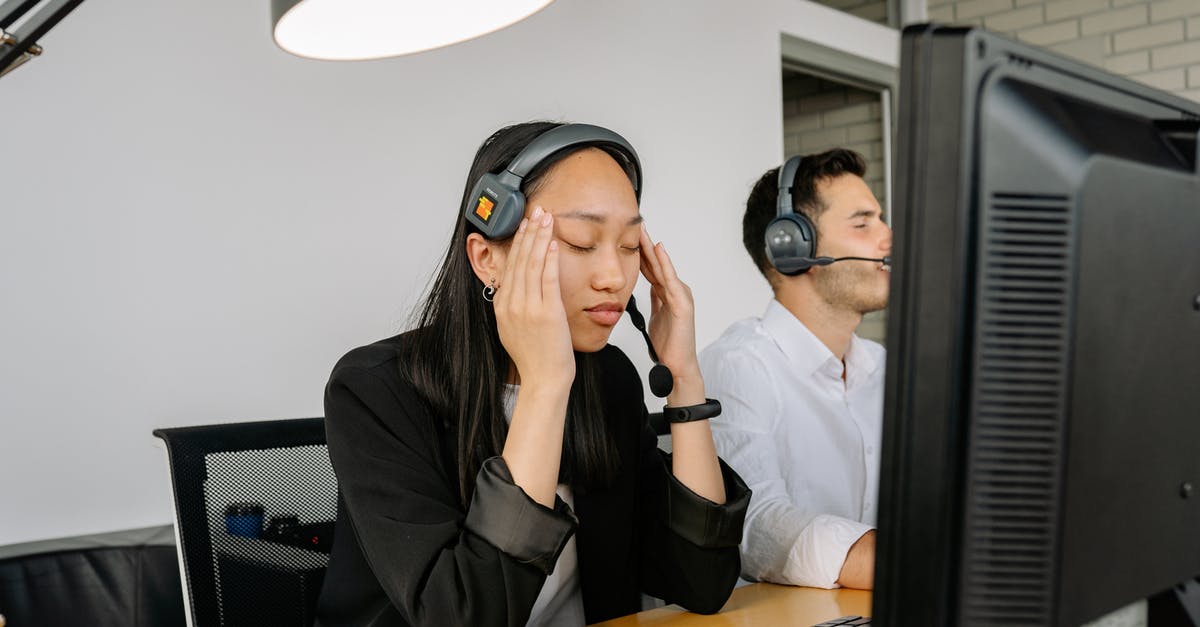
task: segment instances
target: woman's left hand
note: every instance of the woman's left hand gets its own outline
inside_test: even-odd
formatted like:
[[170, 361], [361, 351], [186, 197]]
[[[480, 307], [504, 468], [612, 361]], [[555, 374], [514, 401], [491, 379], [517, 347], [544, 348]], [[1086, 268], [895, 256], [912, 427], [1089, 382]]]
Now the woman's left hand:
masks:
[[[681, 281], [662, 243], [654, 244], [643, 224], [640, 238], [641, 260], [641, 272], [651, 285], [651, 308], [648, 331], [661, 363], [670, 369], [677, 384], [681, 380], [701, 382], [696, 350], [694, 302], [690, 288]], [[698, 391], [701, 396], [699, 402], [703, 402], [703, 388]]]
[[[694, 406], [705, 402], [705, 390], [696, 352], [694, 302], [690, 288], [680, 280], [663, 244], [654, 245], [643, 224], [640, 242], [641, 253], [641, 271], [651, 285], [651, 314], [648, 331], [661, 363], [671, 370], [674, 387], [666, 399], [668, 407]], [[672, 450], [672, 472], [677, 479], [695, 493], [714, 503], [723, 504], [726, 498], [724, 482], [708, 420], [671, 424]]]

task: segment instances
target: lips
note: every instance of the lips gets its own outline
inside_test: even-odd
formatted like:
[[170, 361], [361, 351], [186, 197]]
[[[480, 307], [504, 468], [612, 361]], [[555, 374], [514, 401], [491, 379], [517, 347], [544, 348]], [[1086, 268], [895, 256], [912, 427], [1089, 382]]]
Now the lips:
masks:
[[603, 303], [583, 310], [592, 321], [603, 326], [611, 327], [616, 325], [619, 321], [624, 309], [619, 303]]

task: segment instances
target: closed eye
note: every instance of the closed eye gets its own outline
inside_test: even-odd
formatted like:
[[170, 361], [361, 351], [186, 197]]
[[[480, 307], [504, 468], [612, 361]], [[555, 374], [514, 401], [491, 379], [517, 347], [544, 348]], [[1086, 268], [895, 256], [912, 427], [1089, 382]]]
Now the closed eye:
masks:
[[[564, 240], [560, 240], [566, 245], [569, 250], [579, 253], [589, 253], [595, 251], [597, 247], [595, 246], [581, 246]], [[640, 245], [635, 245], [633, 246], [620, 246], [620, 249], [627, 254], [638, 254], [641, 249]]]

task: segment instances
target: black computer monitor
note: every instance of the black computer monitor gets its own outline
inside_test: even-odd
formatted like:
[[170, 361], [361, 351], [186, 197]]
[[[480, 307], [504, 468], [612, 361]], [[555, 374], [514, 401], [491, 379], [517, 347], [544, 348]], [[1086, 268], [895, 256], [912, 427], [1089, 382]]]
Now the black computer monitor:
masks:
[[1197, 169], [1200, 104], [980, 30], [920, 24], [903, 32], [897, 182], [874, 619], [879, 626], [960, 627], [979, 625], [1074, 626], [1200, 574], [1200, 176]]

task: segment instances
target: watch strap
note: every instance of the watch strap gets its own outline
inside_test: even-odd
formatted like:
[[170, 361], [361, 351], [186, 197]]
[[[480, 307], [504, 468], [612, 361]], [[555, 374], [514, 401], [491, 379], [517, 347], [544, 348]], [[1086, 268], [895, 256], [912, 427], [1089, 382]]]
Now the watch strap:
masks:
[[663, 417], [669, 423], [683, 423], [706, 419], [720, 415], [721, 411], [721, 404], [717, 399], [706, 398], [706, 402], [702, 404], [679, 407], [673, 407], [667, 406], [663, 408]]

